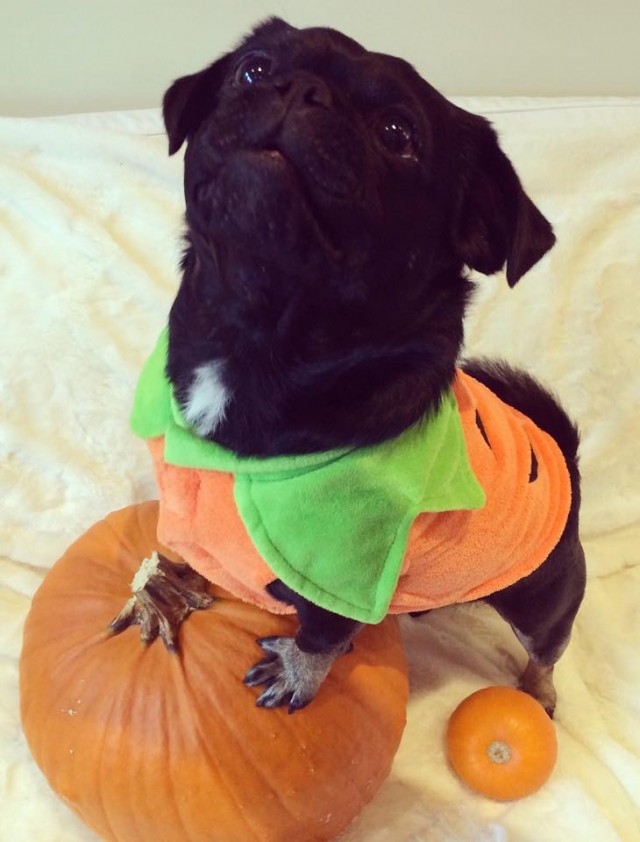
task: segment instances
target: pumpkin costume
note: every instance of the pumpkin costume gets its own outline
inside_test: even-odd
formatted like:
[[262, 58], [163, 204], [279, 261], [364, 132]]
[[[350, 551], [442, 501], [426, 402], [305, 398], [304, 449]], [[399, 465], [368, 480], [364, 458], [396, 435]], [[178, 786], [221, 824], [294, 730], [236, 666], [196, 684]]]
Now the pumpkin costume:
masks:
[[179, 553], [197, 571], [243, 600], [280, 614], [295, 610], [269, 596], [264, 587], [276, 577], [308, 600], [328, 610], [367, 623], [377, 623], [387, 614], [422, 610], [481, 598], [528, 575], [544, 561], [559, 539], [567, 519], [571, 498], [569, 475], [562, 453], [553, 439], [516, 410], [502, 402], [482, 384], [460, 371], [439, 409], [392, 440], [364, 448], [271, 458], [240, 458], [215, 443], [198, 438], [184, 422], [165, 372], [168, 337], [165, 329], [144, 368], [137, 387], [131, 421], [133, 432], [149, 441], [160, 493], [159, 540]]

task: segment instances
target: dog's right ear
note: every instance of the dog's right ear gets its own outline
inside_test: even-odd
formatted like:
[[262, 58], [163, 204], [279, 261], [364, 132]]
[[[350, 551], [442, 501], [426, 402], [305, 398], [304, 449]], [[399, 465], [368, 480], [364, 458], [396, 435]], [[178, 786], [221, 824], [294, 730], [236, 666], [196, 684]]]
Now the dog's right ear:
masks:
[[224, 56], [206, 69], [194, 74], [180, 78], [174, 82], [166, 92], [163, 99], [163, 116], [166, 130], [169, 140], [169, 154], [172, 155], [179, 150], [185, 141], [189, 139], [215, 107], [218, 93], [228, 67], [229, 57]]

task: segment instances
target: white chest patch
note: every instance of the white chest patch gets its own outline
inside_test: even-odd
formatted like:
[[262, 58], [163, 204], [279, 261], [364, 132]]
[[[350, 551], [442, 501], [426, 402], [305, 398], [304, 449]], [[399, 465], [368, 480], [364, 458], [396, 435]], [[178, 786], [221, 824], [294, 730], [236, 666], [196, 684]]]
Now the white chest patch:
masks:
[[203, 436], [211, 434], [223, 419], [230, 396], [222, 381], [223, 363], [219, 360], [203, 364], [195, 369], [192, 383], [189, 389], [187, 399], [182, 408], [184, 417], [188, 424], [194, 428], [198, 435]]

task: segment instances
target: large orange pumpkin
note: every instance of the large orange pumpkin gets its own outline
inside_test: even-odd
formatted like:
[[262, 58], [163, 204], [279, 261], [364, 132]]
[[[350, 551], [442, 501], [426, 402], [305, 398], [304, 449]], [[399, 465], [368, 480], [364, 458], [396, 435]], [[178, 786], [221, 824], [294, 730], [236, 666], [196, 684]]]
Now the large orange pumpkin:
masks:
[[32, 754], [56, 793], [102, 838], [124, 842], [164, 842], [325, 840], [333, 838], [371, 799], [388, 773], [404, 727], [408, 686], [397, 622], [392, 618], [359, 634], [353, 652], [337, 660], [312, 704], [290, 716], [285, 709], [267, 710], [255, 707], [256, 692], [242, 685], [243, 674], [263, 654], [254, 641], [266, 635], [291, 635], [296, 629], [292, 617], [277, 617], [218, 592], [212, 608], [193, 613], [180, 628], [179, 654], [171, 654], [159, 639], [144, 648], [136, 626], [115, 637], [105, 629], [130, 596], [130, 583], [142, 559], [156, 549], [157, 504], [151, 502], [114, 512], [78, 539], [52, 569], [35, 596], [25, 629], [21, 666], [21, 710], [23, 726]]
[[488, 797], [500, 800], [513, 800], [529, 795], [538, 790], [549, 777], [555, 764], [557, 753], [557, 742], [553, 723], [541, 705], [529, 695], [512, 687], [495, 686], [478, 690], [462, 701], [450, 717], [446, 737], [448, 757], [455, 771], [470, 788]]

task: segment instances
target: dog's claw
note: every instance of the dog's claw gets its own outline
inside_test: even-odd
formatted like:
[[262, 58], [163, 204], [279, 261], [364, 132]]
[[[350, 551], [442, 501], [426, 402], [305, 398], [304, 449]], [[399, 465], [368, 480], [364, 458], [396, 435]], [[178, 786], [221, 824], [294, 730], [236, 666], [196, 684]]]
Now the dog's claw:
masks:
[[290, 645], [289, 641], [293, 640], [292, 638], [288, 638], [275, 636], [267, 636], [256, 640], [258, 644], [265, 652], [272, 653], [272, 657], [276, 657], [287, 650]]
[[273, 678], [273, 670], [269, 668], [278, 660], [276, 655], [271, 656], [263, 659], [254, 665], [246, 674], [243, 680], [245, 685], [253, 687], [268, 683]]
[[256, 701], [257, 707], [272, 708], [286, 705], [290, 714], [304, 707], [312, 701], [338, 653], [324, 654], [315, 654], [304, 652], [299, 649], [294, 638], [272, 636], [259, 639], [257, 642], [265, 653], [265, 657], [248, 670], [244, 678], [244, 683], [250, 687], [266, 685]]
[[303, 708], [307, 706], [311, 700], [311, 699], [305, 701], [298, 698], [294, 695], [289, 703], [288, 708], [288, 714], [290, 715]]
[[269, 687], [260, 694], [256, 701], [256, 705], [259, 707], [273, 707], [277, 706], [276, 692], [274, 687]]

